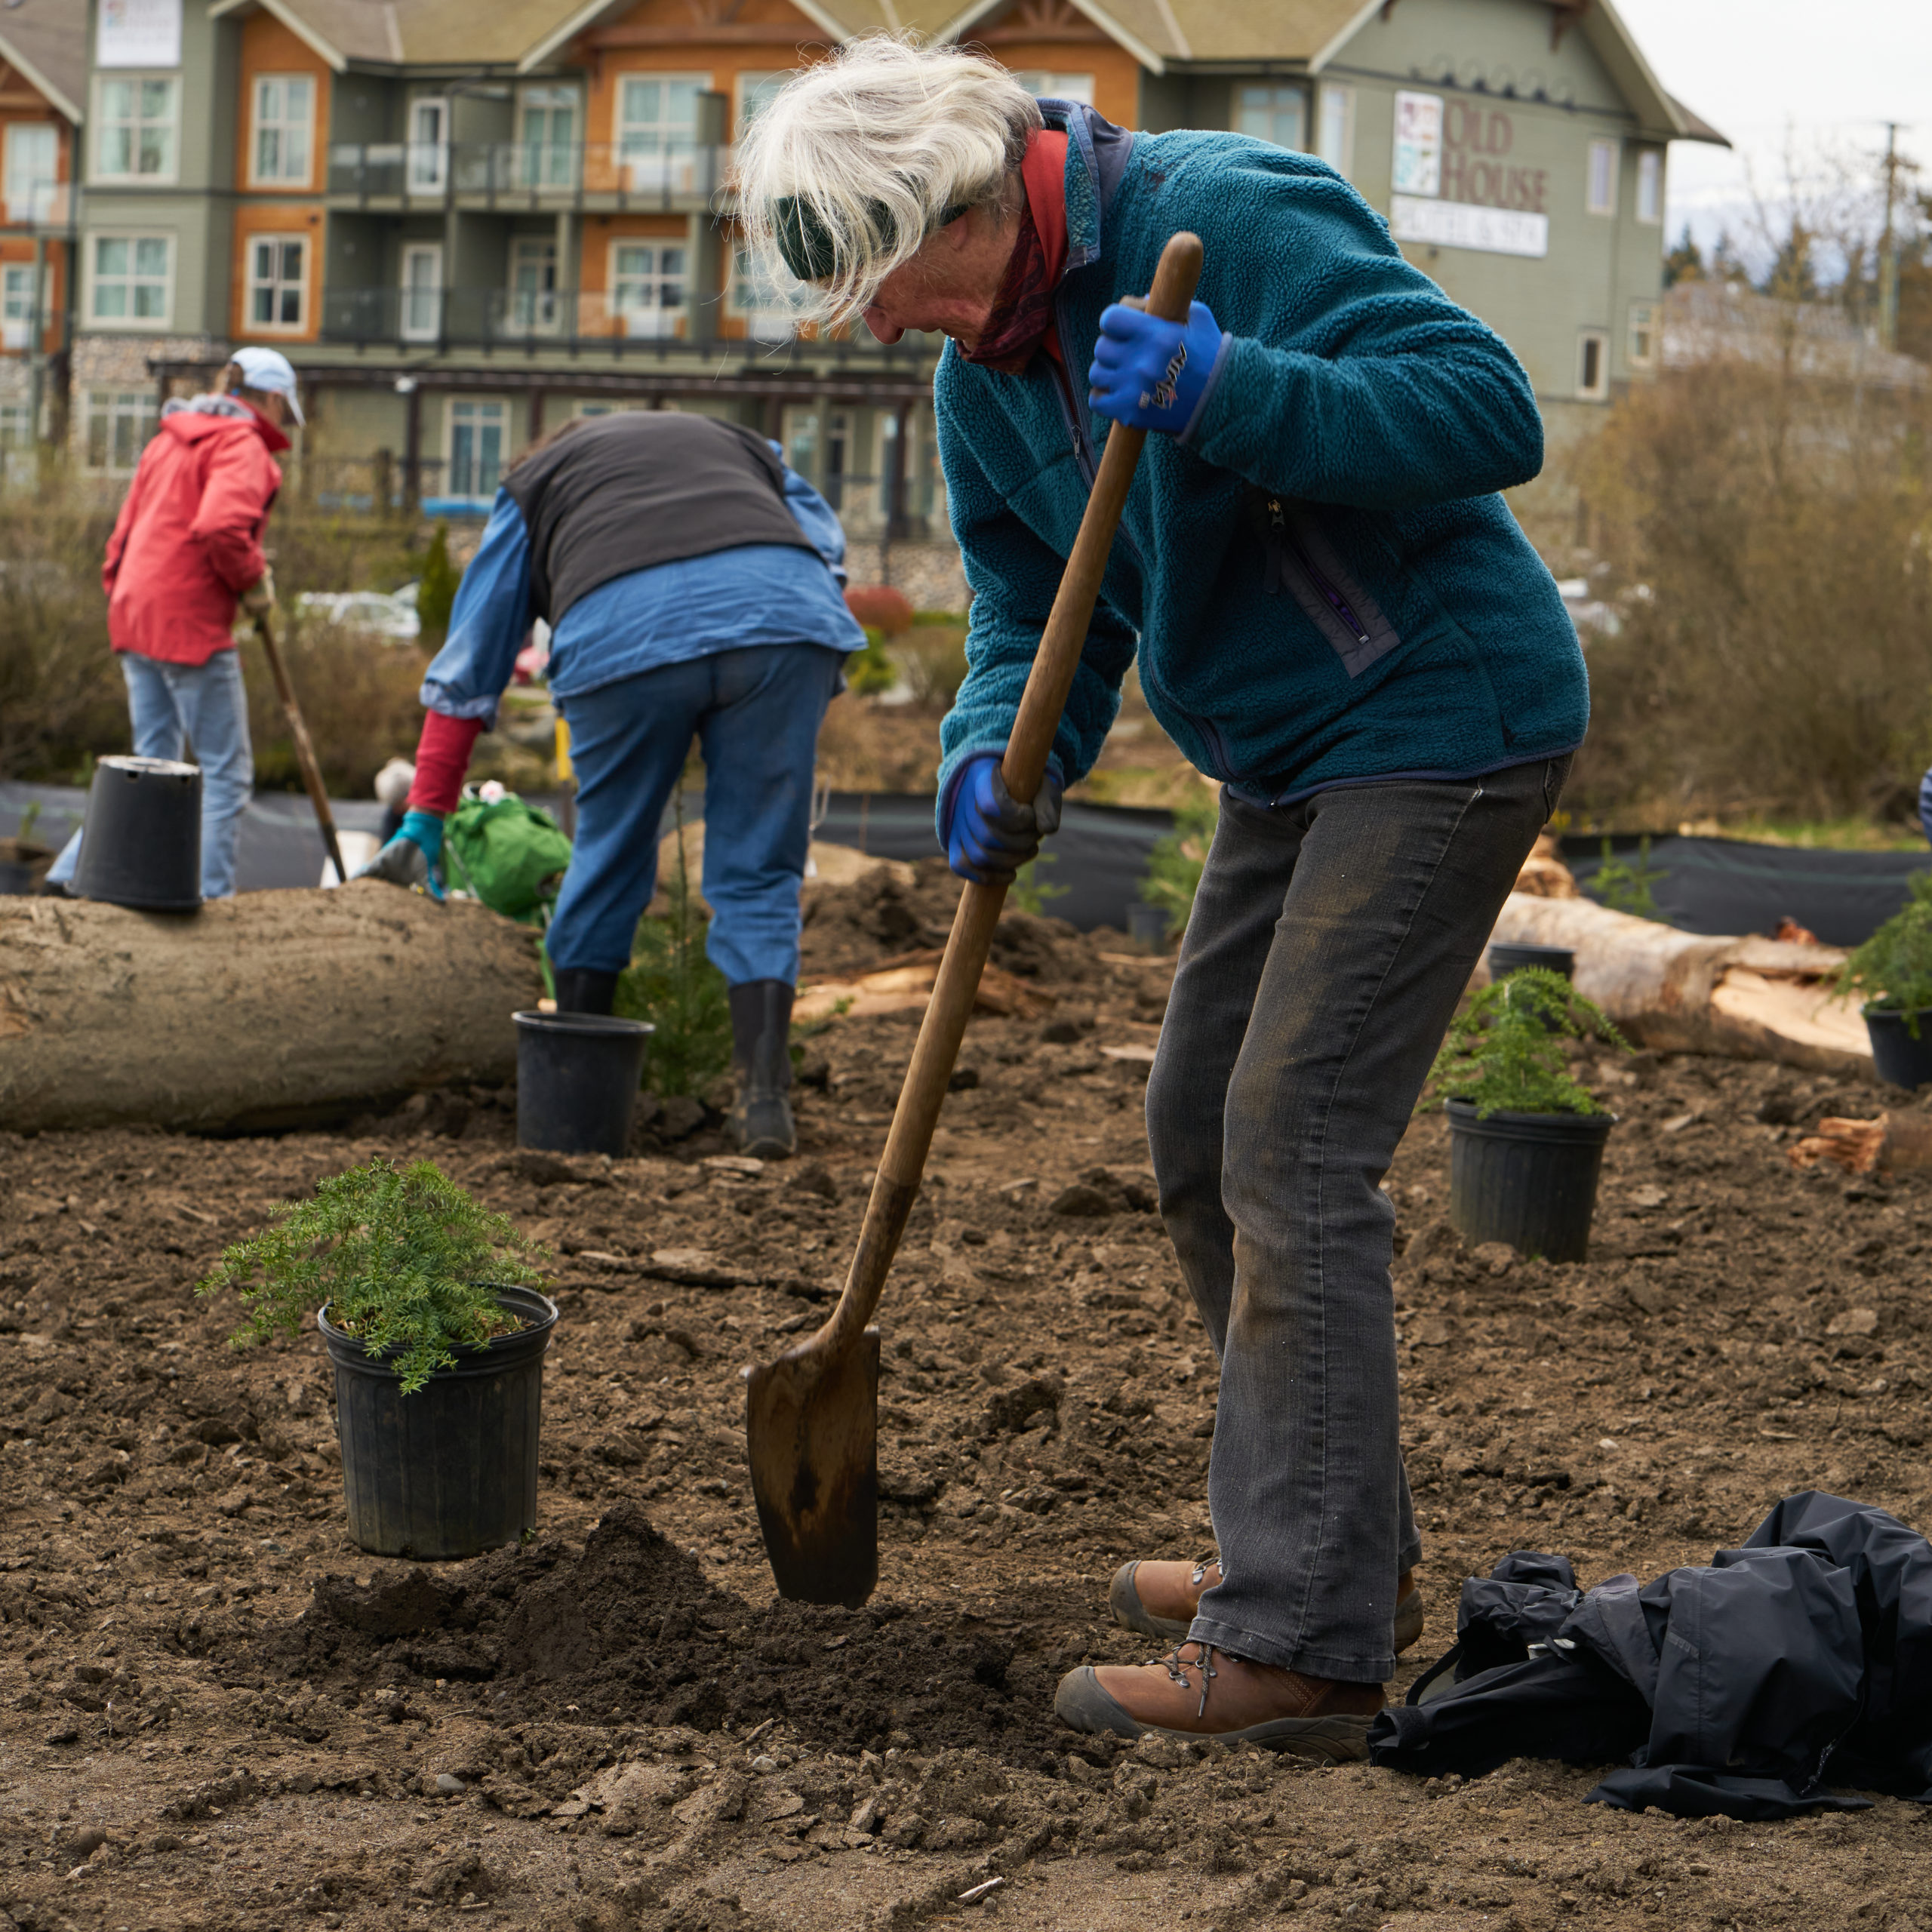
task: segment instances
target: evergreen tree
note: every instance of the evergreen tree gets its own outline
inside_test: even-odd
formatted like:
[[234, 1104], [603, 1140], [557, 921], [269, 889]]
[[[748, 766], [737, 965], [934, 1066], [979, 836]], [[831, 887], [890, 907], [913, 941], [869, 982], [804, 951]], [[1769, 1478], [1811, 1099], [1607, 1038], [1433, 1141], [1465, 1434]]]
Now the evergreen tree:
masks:
[[462, 573], [449, 557], [448, 524], [438, 521], [429, 546], [418, 582], [417, 605], [423, 642], [432, 648], [439, 648], [445, 640]]
[[1706, 278], [1706, 266], [1703, 257], [1687, 223], [1678, 243], [1664, 256], [1663, 282], [1666, 288], [1683, 282], [1700, 281]]

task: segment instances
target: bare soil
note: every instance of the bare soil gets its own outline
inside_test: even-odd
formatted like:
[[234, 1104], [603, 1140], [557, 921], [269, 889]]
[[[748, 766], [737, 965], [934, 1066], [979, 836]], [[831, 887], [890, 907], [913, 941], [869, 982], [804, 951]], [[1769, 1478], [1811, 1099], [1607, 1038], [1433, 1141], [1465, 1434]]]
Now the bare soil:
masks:
[[[0, 1139], [0, 1930], [422, 1927], [454, 1922], [583, 1932], [914, 1927], [984, 1916], [1026, 1928], [1235, 1927], [1277, 1920], [1406, 1928], [1932, 1927], [1925, 1814], [1890, 1799], [1852, 1817], [1749, 1828], [1586, 1808], [1595, 1770], [1522, 1762], [1466, 1784], [1154, 1743], [1120, 1749], [1055, 1728], [1051, 1687], [1072, 1664], [1146, 1653], [1105, 1620], [1106, 1578], [1127, 1556], [1201, 1552], [1215, 1368], [1148, 1193], [1141, 1062], [1103, 1051], [1153, 1042], [1168, 968], [1106, 952], [1049, 921], [1013, 928], [1005, 957], [1057, 1000], [1046, 1020], [977, 1019], [882, 1319], [882, 1584], [858, 1613], [775, 1601], [744, 1479], [739, 1368], [820, 1317], [848, 1258], [914, 1026], [901, 1016], [839, 1023], [814, 1040], [799, 1161], [753, 1172], [727, 1161], [713, 1126], [655, 1118], [634, 1158], [610, 1164], [519, 1155], [506, 1091], [448, 1091], [347, 1133], [220, 1140], [122, 1130]], [[1561, 1267], [1463, 1247], [1445, 1228], [1445, 1128], [1420, 1121], [1393, 1170], [1409, 1464], [1426, 1531], [1429, 1627], [1395, 1689], [1451, 1639], [1458, 1581], [1515, 1546], [1568, 1552], [1586, 1577], [1707, 1560], [1783, 1494], [1817, 1484], [1932, 1521], [1927, 1438], [1932, 1189], [1792, 1174], [1784, 1146], [1823, 1113], [1874, 1112], [1875, 1093], [1758, 1066], [1641, 1057], [1614, 1070], [1617, 1109], [1593, 1260]], [[371, 1559], [347, 1541], [328, 1371], [316, 1338], [232, 1352], [234, 1309], [191, 1296], [217, 1253], [325, 1174], [374, 1154], [429, 1157], [555, 1249], [561, 1320], [548, 1361], [540, 1540], [470, 1563], [423, 1566]], [[921, 945], [946, 894], [927, 879], [902, 904], [851, 888], [808, 928], [821, 964]]]

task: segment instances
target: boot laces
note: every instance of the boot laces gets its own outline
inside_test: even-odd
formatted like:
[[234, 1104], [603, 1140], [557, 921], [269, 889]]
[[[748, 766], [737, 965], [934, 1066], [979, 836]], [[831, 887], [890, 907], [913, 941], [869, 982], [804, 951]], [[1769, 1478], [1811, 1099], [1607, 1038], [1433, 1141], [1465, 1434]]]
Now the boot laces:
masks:
[[1214, 1645], [1198, 1642], [1198, 1658], [1191, 1663], [1180, 1655], [1183, 1645], [1179, 1644], [1164, 1658], [1155, 1660], [1164, 1667], [1171, 1681], [1186, 1688], [1192, 1687], [1188, 1673], [1190, 1668], [1198, 1671], [1201, 1677], [1200, 1697], [1196, 1714], [1197, 1718], [1204, 1715], [1210, 1681], [1219, 1675], [1213, 1664]]
[[[1217, 1553], [1211, 1552], [1198, 1561], [1191, 1574], [1190, 1583], [1198, 1588], [1203, 1584], [1209, 1568], [1220, 1569], [1220, 1560]], [[1222, 1580], [1225, 1581], [1225, 1571], [1222, 1571]]]

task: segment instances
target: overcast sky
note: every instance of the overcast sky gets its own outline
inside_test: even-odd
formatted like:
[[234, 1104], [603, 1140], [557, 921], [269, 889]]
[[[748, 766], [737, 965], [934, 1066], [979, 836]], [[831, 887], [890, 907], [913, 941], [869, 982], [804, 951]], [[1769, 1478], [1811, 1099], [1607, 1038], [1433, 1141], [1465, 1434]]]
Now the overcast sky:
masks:
[[1742, 238], [1751, 225], [1747, 163], [1767, 195], [1781, 184], [1788, 146], [1814, 171], [1838, 157], [1875, 169], [1888, 120], [1900, 121], [1900, 149], [1927, 165], [1923, 185], [1932, 187], [1932, 0], [1614, 0], [1664, 85], [1731, 139], [1736, 152], [1678, 142], [1671, 149], [1669, 180], [1669, 232], [1673, 241], [1686, 220], [1706, 245], [1726, 226]]

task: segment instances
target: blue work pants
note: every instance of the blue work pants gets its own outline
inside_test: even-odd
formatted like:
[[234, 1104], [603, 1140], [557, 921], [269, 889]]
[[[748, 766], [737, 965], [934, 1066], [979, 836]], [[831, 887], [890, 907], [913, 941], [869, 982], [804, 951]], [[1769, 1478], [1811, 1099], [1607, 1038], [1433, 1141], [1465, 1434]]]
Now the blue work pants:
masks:
[[558, 700], [568, 725], [578, 786], [575, 847], [546, 943], [555, 969], [618, 971], [629, 963], [636, 924], [655, 891], [660, 823], [697, 736], [706, 774], [702, 889], [712, 912], [706, 951], [731, 985], [770, 979], [795, 984], [799, 964], [799, 892], [806, 863], [817, 733], [842, 667], [843, 653], [811, 644], [737, 648], [660, 667]]

